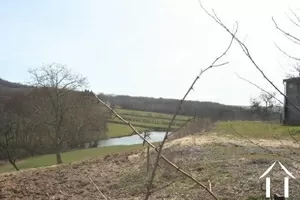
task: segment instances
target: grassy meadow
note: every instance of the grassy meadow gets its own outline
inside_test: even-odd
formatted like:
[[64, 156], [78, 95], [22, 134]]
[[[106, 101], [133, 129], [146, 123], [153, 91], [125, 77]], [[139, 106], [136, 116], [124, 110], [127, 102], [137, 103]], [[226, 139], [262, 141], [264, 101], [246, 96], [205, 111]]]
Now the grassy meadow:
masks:
[[245, 137], [251, 138], [270, 139], [279, 138], [290, 139], [295, 138], [300, 139], [300, 126], [284, 126], [278, 123], [274, 123], [255, 121], [230, 121], [228, 122], [220, 122], [215, 126], [214, 131], [220, 134], [224, 134], [234, 136], [239, 136], [239, 134]]
[[[258, 122], [248, 121], [231, 121], [227, 122], [218, 122], [212, 131], [218, 134], [236, 137], [240, 137], [241, 135], [248, 138], [271, 139], [278, 137], [287, 139], [291, 139], [295, 138], [300, 140], [300, 127], [292, 126], [283, 126], [277, 123]], [[66, 164], [87, 159], [94, 157], [107, 155], [112, 153], [129, 151], [143, 148], [142, 145], [131, 145], [127, 146], [117, 146], [93, 148], [69, 151], [61, 154], [64, 163]], [[45, 155], [32, 157], [17, 162], [18, 167], [21, 169], [34, 168], [53, 165], [56, 164], [55, 155], [50, 153], [49, 155]], [[133, 132], [128, 125], [113, 123], [108, 123], [108, 137], [117, 137], [129, 135]], [[158, 122], [162, 118], [173, 117], [171, 115], [156, 113], [118, 109], [117, 111], [122, 115], [126, 116], [126, 114], [131, 117], [140, 118], [151, 115], [158, 118]], [[166, 128], [166, 125], [157, 123], [155, 124], [139, 122], [142, 126], [147, 124], [148, 128], [136, 126], [136, 127], [140, 132], [151, 129], [151, 127], [157, 127]], [[9, 164], [0, 165], [0, 172], [14, 171], [13, 167]], [[185, 116], [178, 116], [182, 119], [189, 119]], [[240, 134], [239, 136], [236, 132]]]
[[[112, 123], [108, 123], [108, 137], [111, 138], [126, 136], [130, 135], [133, 132], [131, 128], [127, 125]], [[136, 127], [136, 129], [140, 132], [144, 132], [142, 131], [146, 130], [146, 128], [140, 127]]]
[[[149, 117], [162, 118], [166, 118], [170, 119], [174, 116], [172, 114], [158, 113], [154, 112], [140, 111], [136, 110], [120, 109], [116, 109], [116, 113], [117, 112], [122, 115], [123, 114], [140, 115], [140, 116]], [[188, 118], [190, 117], [186, 116], [179, 115], [175, 118], [185, 120], [190, 119]]]
[[[117, 112], [126, 120], [132, 123], [139, 132], [142, 132], [146, 130], [154, 130], [158, 128], [165, 129], [169, 126], [163, 123], [170, 122], [172, 115], [157, 113], [138, 111], [121, 109], [117, 109]], [[97, 156], [102, 156], [113, 153], [119, 152], [123, 152], [142, 148], [142, 145], [125, 145], [123, 146], [117, 146], [94, 148], [84, 149], [80, 150], [76, 150], [65, 152], [61, 154], [63, 161], [65, 164], [83, 160], [91, 158]], [[56, 164], [56, 158], [54, 154], [47, 154], [49, 155], [36, 156], [21, 160], [17, 162], [17, 166], [21, 169], [34, 168], [48, 166]], [[124, 124], [112, 123], [121, 121], [117, 119], [113, 119], [113, 122], [108, 123], [108, 130], [107, 134], [109, 138], [121, 137], [131, 135], [133, 131], [128, 125]], [[0, 165], [0, 172], [14, 171], [14, 168], [9, 164]], [[184, 120], [189, 118], [185, 116], [178, 116], [178, 119]], [[147, 122], [144, 122], [139, 119], [147, 119]], [[176, 128], [177, 126], [173, 126]]]
[[[135, 126], [138, 131], [142, 132], [146, 130], [163, 130], [168, 128], [168, 124], [172, 118], [173, 116], [174, 115], [160, 113], [140, 111], [123, 109], [116, 109], [116, 112], [120, 114], [124, 119], [128, 121]], [[116, 118], [112, 118], [108, 124], [108, 132], [107, 134], [109, 138], [116, 137], [128, 136], [129, 135], [133, 132], [129, 126], [125, 124], [119, 124], [123, 122], [122, 121]], [[174, 122], [173, 128], [177, 128], [184, 124], [186, 120], [187, 120], [191, 117], [185, 116], [183, 116], [179, 115]]]
[[[136, 144], [138, 145], [127, 145], [113, 146], [107, 147], [91, 148], [71, 151], [65, 152], [61, 154], [62, 158], [64, 164], [68, 164], [74, 162], [88, 159], [99, 156], [104, 156], [113, 153], [117, 153], [141, 149], [144, 147], [140, 144]], [[55, 165], [56, 163], [56, 158], [55, 154], [46, 154], [48, 155], [37, 156], [28, 158], [20, 161], [16, 163], [18, 167], [22, 170], [22, 169], [35, 168], [48, 166]], [[0, 173], [4, 172], [15, 171], [15, 169], [8, 163], [1, 166], [0, 167]]]

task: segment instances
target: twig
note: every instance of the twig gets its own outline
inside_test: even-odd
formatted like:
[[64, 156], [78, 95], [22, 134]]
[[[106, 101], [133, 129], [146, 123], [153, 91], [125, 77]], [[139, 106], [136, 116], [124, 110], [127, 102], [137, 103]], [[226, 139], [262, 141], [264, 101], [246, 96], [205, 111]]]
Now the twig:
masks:
[[260, 145], [256, 143], [244, 136], [240, 133], [234, 129], [233, 125], [230, 125], [231, 129], [235, 132], [234, 133], [245, 139], [251, 143], [257, 146], [271, 154], [273, 154], [275, 153], [271, 150]]
[[300, 40], [300, 39], [294, 36], [280, 28], [277, 24], [273, 17], [272, 16], [272, 20], [276, 28], [277, 29], [281, 32], [289, 39], [293, 42], [297, 44], [299, 44]]
[[[154, 168], [153, 166], [152, 174], [148, 180], [147, 188], [147, 192], [145, 198], [145, 200], [148, 200], [151, 194], [151, 190], [154, 178], [156, 174], [157, 167], [160, 159], [162, 150], [165, 143], [168, 137], [168, 134], [174, 121], [176, 117], [180, 111], [183, 103], [185, 100], [187, 96], [193, 88], [198, 79], [202, 76], [201, 75], [210, 69], [216, 67], [222, 66], [227, 64], [228, 62], [217, 64], [217, 63], [229, 50], [233, 42], [234, 38], [233, 36], [228, 46], [224, 52], [212, 62], [212, 64], [203, 70], [201, 70], [200, 74], [196, 77], [187, 91], [179, 103], [179, 104], [172, 119], [169, 124], [168, 128], [165, 134], [165, 136], [159, 147], [158, 153], [156, 158]], [[237, 27], [235, 33], [236, 33], [238, 29]]]
[[285, 104], [280, 100], [274, 96], [274, 95], [267, 91], [262, 88], [256, 84], [242, 77], [236, 73], [237, 76], [241, 79], [256, 87], [262, 91], [268, 94], [278, 101], [280, 103], [283, 105]]
[[97, 190], [105, 200], [108, 200], [104, 194], [103, 194], [99, 188], [94, 182], [91, 177], [88, 176], [88, 177], [93, 185], [94, 185]]
[[[283, 96], [284, 96], [287, 101], [300, 113], [300, 109], [282, 92], [281, 92], [275, 84], [269, 79], [258, 65], [254, 60], [251, 55], [248, 48], [247, 47], [244, 43], [237, 38], [235, 34], [230, 31], [218, 17], [214, 11], [213, 9], [213, 14], [210, 14], [203, 6], [200, 0], [198, 0], [199, 3], [201, 7], [206, 13], [209, 16], [218, 24], [226, 30], [235, 40], [240, 46], [245, 55], [246, 55], [255, 67], [268, 82]], [[236, 23], [237, 25], [237, 22]]]
[[155, 190], [152, 190], [151, 193], [154, 193], [164, 189], [168, 187], [176, 182], [180, 181], [181, 180], [183, 179], [177, 179], [179, 180], [174, 180], [163, 186]]
[[297, 154], [293, 149], [288, 146], [290, 145], [285, 145], [282, 140], [281, 141], [278, 137], [274, 136], [274, 138], [282, 144], [282, 145], [287, 147], [293, 154]]
[[[256, 87], [262, 91], [270, 95], [271, 96], [281, 104], [284, 105], [284, 102], [283, 102], [274, 96], [274, 95], [267, 91], [262, 88], [256, 84], [242, 77], [236, 73], [237, 76], [241, 79]], [[289, 109], [297, 115], [299, 115], [300, 117], [300, 112], [298, 112], [290, 107], [286, 107]], [[300, 99], [298, 99], [299, 101], [300, 103]]]
[[210, 180], [208, 180], [209, 188], [210, 191], [212, 191], [211, 183]]
[[297, 26], [300, 27], [300, 23], [299, 25], [300, 19], [295, 12], [291, 9], [290, 10], [290, 11], [294, 16], [297, 20], [299, 22], [295, 22], [291, 17], [287, 15], [287, 16], [292, 23]]
[[[180, 168], [163, 155], [161, 153], [161, 158], [172, 167], [175, 168], [175, 169], [186, 177], [188, 178], [207, 191], [215, 200], [219, 200], [213, 192], [210, 192], [208, 188], [201, 183], [191, 175], [186, 172]], [[129, 123], [125, 120], [114, 110], [104, 102], [100, 99], [98, 98], [96, 94], [94, 94], [99, 103], [100, 103], [103, 105], [116, 115], [120, 120], [129, 125], [134, 132], [136, 134], [147, 143], [150, 147], [154, 148], [155, 151], [158, 152], [157, 147], [150, 142], [150, 141], [145, 138]]]
[[191, 118], [187, 119], [189, 120], [185, 120], [187, 121], [178, 128], [170, 133], [169, 133], [168, 137], [173, 134], [177, 132], [183, 128], [185, 125], [186, 127], [186, 123], [187, 125], [190, 121], [195, 120], [195, 117]]
[[[236, 134], [245, 139], [249, 142], [257, 146], [262, 149], [271, 154], [275, 154], [280, 157], [286, 158], [291, 160], [292, 161], [297, 162], [299, 161], [289, 156], [285, 155], [283, 155], [277, 152], [273, 152], [273, 151], [260, 145], [256, 143], [244, 136], [234, 129], [232, 125], [231, 126], [231, 127], [235, 134]], [[291, 167], [297, 170], [300, 170], [298, 167]]]
[[291, 130], [288, 130], [290, 138], [291, 137], [299, 146], [300, 144], [299, 140], [298, 140], [293, 136], [292, 135], [290, 131]]
[[287, 56], [292, 59], [297, 60], [295, 61], [300, 61], [300, 58], [295, 57], [290, 55], [284, 51], [275, 43], [275, 45], [278, 49], [280, 51]]

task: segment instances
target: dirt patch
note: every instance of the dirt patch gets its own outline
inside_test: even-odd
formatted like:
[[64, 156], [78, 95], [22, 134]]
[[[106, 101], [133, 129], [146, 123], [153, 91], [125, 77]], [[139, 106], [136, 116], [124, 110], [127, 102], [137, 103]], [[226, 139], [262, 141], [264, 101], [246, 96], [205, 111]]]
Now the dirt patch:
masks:
[[[256, 140], [259, 144], [277, 153], [273, 154], [245, 140], [224, 136], [220, 137], [216, 134], [189, 136], [167, 143], [164, 153], [170, 160], [192, 175], [205, 185], [211, 182], [212, 189], [221, 200], [238, 199], [248, 200], [252, 197], [258, 199], [266, 193], [260, 189], [259, 176], [276, 160], [280, 160], [296, 177], [300, 177], [300, 166], [297, 161], [300, 157], [291, 153], [291, 148], [297, 148], [292, 141], [279, 142], [275, 140]], [[0, 199], [22, 199], [26, 200], [33, 199], [70, 199], [75, 200], [84, 199], [103, 199], [87, 177], [92, 177], [95, 183], [109, 200], [138, 200], [144, 198], [146, 179], [146, 165], [145, 152], [131, 152], [129, 153], [115, 154], [82, 162], [67, 165], [2, 174], [0, 176]], [[168, 187], [153, 194], [151, 200], [172, 199], [200, 199], [207, 200], [212, 199], [203, 189], [181, 175], [173, 168], [161, 161], [154, 184], [154, 190], [158, 189], [172, 181], [177, 181]], [[300, 199], [300, 186], [298, 182], [290, 179], [290, 196], [294, 199]], [[272, 183], [278, 191], [282, 191], [281, 179], [277, 182]], [[283, 177], [280, 170], [274, 173], [272, 181]], [[156, 156], [152, 150], [151, 162]], [[291, 156], [294, 160], [289, 159]]]

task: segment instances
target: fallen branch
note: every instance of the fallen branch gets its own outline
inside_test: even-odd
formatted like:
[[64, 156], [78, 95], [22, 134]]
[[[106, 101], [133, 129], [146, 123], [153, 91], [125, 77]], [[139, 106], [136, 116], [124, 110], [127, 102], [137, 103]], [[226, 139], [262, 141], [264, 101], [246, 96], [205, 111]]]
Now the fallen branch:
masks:
[[181, 180], [183, 179], [177, 179], [179, 180], [174, 180], [163, 186], [155, 190], [152, 190], [151, 193], [154, 193], [164, 189], [168, 187], [176, 182], [180, 181]]
[[99, 188], [94, 182], [91, 177], [88, 176], [88, 177], [90, 181], [95, 187], [102, 197], [106, 200], [108, 200], [104, 194], [103, 194]]

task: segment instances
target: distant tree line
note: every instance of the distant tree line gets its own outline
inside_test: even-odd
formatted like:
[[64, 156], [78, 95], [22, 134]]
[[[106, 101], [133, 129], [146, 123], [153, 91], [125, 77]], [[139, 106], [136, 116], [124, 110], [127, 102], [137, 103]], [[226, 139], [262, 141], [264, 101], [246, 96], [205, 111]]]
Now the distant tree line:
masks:
[[34, 70], [30, 70], [32, 85], [21, 90], [15, 91], [5, 98], [1, 98], [0, 109], [0, 160], [7, 160], [18, 170], [16, 163], [18, 159], [30, 156], [52, 153], [56, 155], [57, 164], [62, 163], [61, 152], [65, 151], [72, 148], [78, 148], [87, 143], [95, 145], [98, 140], [106, 137], [108, 115], [106, 110], [97, 103], [93, 93], [87, 90], [83, 90], [86, 83], [86, 79], [73, 73], [64, 66], [55, 64], [42, 67]]
[[[182, 107], [180, 114], [188, 116], [194, 116], [200, 118], [208, 118], [213, 121], [222, 120], [273, 120], [279, 119], [278, 113], [275, 115], [269, 115], [268, 119], [261, 115], [257, 117], [257, 112], [253, 112], [251, 107], [230, 106], [214, 102], [185, 101]], [[117, 105], [124, 109], [130, 109], [144, 111], [163, 113], [169, 114], [173, 114], [180, 100], [172, 99], [157, 98], [143, 97], [137, 97], [122, 95], [109, 95], [101, 93], [97, 95], [102, 99], [112, 104]]]

